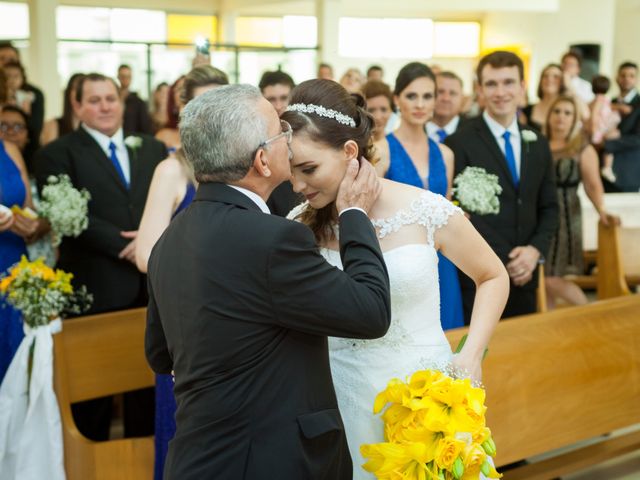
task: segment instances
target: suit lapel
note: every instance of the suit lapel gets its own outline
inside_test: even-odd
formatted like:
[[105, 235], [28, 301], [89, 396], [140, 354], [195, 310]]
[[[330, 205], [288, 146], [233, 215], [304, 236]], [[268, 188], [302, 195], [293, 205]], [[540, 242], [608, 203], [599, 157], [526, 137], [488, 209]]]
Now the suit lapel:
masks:
[[490, 129], [482, 117], [481, 116], [477, 126], [479, 136], [492, 153], [492, 157], [495, 163], [502, 172], [503, 176], [511, 187], [515, 189], [509, 169], [507, 165], [505, 157]]
[[519, 185], [520, 183], [519, 189], [523, 190], [525, 184], [528, 178], [532, 177], [531, 176], [528, 171], [531, 166], [531, 154], [530, 150], [534, 146], [530, 144], [534, 142], [525, 142], [522, 134], [524, 130], [525, 131], [519, 123], [518, 125], [520, 132], [521, 153], [520, 168]]
[[137, 180], [139, 175], [140, 161], [139, 157], [143, 146], [142, 144], [138, 149], [133, 149], [127, 145], [126, 148], [128, 153], [130, 166], [130, 175], [129, 190], [132, 191], [137, 184]]
[[128, 194], [128, 192], [119, 175], [111, 161], [97, 143], [81, 126], [77, 131], [81, 137], [81, 161], [87, 161], [96, 163], [104, 170], [108, 173], [113, 181], [123, 193]]

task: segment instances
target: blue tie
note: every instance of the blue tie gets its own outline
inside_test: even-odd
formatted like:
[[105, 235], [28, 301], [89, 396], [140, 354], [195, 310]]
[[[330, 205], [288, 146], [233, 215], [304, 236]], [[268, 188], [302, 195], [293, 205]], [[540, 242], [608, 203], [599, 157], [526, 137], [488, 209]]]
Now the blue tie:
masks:
[[436, 131], [436, 135], [437, 134], [439, 139], [439, 143], [443, 143], [447, 136], [447, 132], [443, 129], [440, 129]]
[[128, 190], [130, 184], [127, 181], [116, 153], [116, 145], [112, 140], [109, 145], [110, 155], [110, 159], [115, 168], [123, 183]]
[[516, 164], [515, 154], [512, 146], [510, 140], [511, 133], [509, 131], [505, 131], [503, 136], [505, 143], [505, 155], [508, 167], [510, 171], [514, 185], [517, 188], [519, 185], [519, 179], [517, 171]]

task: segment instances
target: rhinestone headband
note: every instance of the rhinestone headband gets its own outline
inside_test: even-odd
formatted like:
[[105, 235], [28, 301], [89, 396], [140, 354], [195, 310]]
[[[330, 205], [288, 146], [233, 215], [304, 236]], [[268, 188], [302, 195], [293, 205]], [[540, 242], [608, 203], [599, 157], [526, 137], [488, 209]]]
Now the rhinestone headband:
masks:
[[340, 123], [354, 128], [356, 124], [353, 118], [337, 111], [313, 104], [307, 104], [297, 103], [288, 106], [286, 111], [293, 111], [305, 113], [314, 113], [319, 116], [327, 118], [334, 119]]

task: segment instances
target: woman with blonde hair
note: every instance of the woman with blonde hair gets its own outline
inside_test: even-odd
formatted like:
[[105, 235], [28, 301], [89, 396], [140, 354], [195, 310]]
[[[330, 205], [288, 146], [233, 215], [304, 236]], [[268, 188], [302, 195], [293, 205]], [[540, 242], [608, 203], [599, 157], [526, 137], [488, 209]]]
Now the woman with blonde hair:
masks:
[[[180, 149], [158, 164], [152, 179], [138, 233], [136, 245], [136, 264], [139, 270], [146, 273], [149, 256], [154, 245], [174, 217], [191, 203], [196, 193], [196, 183], [191, 165], [186, 160]], [[170, 375], [156, 375], [156, 405], [155, 438], [156, 451], [155, 464], [155, 480], [161, 480], [169, 442], [175, 434], [175, 421], [174, 417], [176, 409], [175, 398], [173, 394], [173, 380]], [[182, 105], [186, 105], [190, 100], [216, 87], [228, 84], [228, 77], [224, 72], [209, 65], [203, 65], [194, 68], [184, 79], [181, 95]]]
[[361, 93], [362, 86], [365, 82], [365, 78], [358, 68], [349, 68], [342, 76], [339, 83], [350, 93]]
[[604, 192], [599, 172], [599, 162], [597, 154], [582, 131], [579, 119], [579, 107], [573, 96], [559, 96], [550, 106], [546, 121], [545, 130], [554, 159], [559, 213], [559, 222], [546, 259], [546, 276], [545, 281], [549, 306], [553, 308], [558, 298], [572, 305], [587, 304], [587, 299], [583, 291], [575, 284], [563, 277], [570, 274], [580, 275], [584, 273], [582, 239], [582, 221], [580, 200], [577, 192], [579, 184], [583, 182], [585, 191], [603, 223], [607, 224], [614, 219], [604, 210]]

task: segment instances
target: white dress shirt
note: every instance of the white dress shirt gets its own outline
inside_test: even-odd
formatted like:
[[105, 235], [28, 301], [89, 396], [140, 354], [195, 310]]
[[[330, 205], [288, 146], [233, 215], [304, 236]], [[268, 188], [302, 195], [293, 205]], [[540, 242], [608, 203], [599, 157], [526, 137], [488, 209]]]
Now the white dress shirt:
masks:
[[506, 159], [505, 146], [505, 139], [502, 137], [506, 130], [510, 132], [510, 140], [514, 153], [518, 177], [520, 177], [521, 165], [521, 137], [517, 122], [517, 117], [516, 115], [507, 129], [491, 117], [486, 110], [483, 113], [483, 118], [496, 140], [499, 146]]
[[440, 138], [437, 132], [442, 129], [446, 132], [447, 136], [453, 135], [457, 129], [460, 121], [460, 117], [461, 116], [457, 115], [452, 119], [443, 127], [441, 127], [432, 121], [430, 121], [426, 124], [426, 128], [428, 136], [436, 142], [440, 142]]
[[246, 196], [254, 202], [260, 209], [263, 213], [270, 214], [270, 210], [266, 203], [259, 195], [252, 191], [242, 187], [234, 185], [227, 185], [230, 187], [238, 191]]
[[82, 123], [82, 128], [94, 139], [105, 153], [107, 158], [111, 159], [111, 152], [109, 148], [110, 141], [116, 145], [116, 154], [123, 173], [128, 183], [130, 183], [130, 161], [128, 151], [124, 142], [124, 137], [122, 128], [120, 128], [111, 138], [104, 134], [83, 124]]
[[630, 104], [631, 102], [638, 93], [638, 92], [636, 88], [633, 88], [628, 94], [623, 97], [623, 100], [625, 104]]

